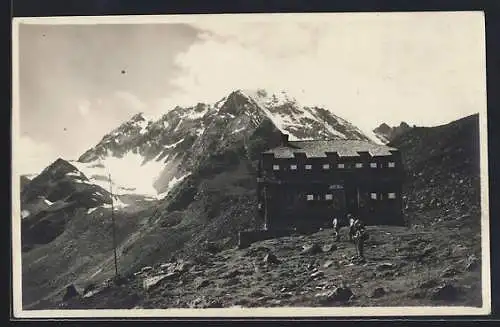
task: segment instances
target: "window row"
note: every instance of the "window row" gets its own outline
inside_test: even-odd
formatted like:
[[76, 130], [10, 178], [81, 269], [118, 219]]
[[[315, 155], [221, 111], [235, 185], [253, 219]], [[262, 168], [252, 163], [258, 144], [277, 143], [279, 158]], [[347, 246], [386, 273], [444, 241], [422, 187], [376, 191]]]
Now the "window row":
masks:
[[[383, 168], [383, 165], [375, 162], [373, 162], [369, 164], [370, 168]], [[337, 166], [338, 169], [342, 169], [349, 168], [349, 165], [347, 165], [343, 163], [338, 163]], [[273, 165], [273, 169], [274, 171], [278, 171], [281, 169], [281, 165], [275, 164]], [[322, 167], [323, 170], [327, 170], [331, 169], [331, 165], [329, 164], [323, 164]], [[290, 170], [297, 170], [299, 165], [295, 164], [290, 164]], [[355, 163], [354, 167], [357, 168], [363, 168], [365, 164], [361, 163]], [[395, 162], [388, 162], [387, 167], [390, 168], [395, 168]], [[312, 170], [312, 166], [311, 164], [307, 164], [304, 166], [305, 170]]]
[[[372, 192], [371, 194], [370, 192], [370, 199], [375, 200], [381, 200], [385, 197], [384, 196], [385, 193], [376, 193]], [[396, 193], [392, 192], [388, 193], [387, 194], [387, 198], [390, 199], [396, 199]], [[307, 194], [306, 197], [307, 201], [312, 201], [316, 198], [313, 194]], [[324, 197], [324, 200], [333, 200], [333, 194], [325, 194]], [[323, 197], [319, 196], [318, 195], [318, 200], [321, 200]]]

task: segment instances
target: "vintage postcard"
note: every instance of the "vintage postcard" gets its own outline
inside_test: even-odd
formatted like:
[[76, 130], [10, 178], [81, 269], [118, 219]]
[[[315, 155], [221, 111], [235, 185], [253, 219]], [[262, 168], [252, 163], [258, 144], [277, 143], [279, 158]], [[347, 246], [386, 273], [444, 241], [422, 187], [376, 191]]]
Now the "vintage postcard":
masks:
[[398, 13], [262, 14], [15, 18], [13, 22], [13, 210], [12, 215], [14, 312], [16, 317], [230, 317], [487, 315], [491, 308], [489, 241], [485, 29], [483, 12], [408, 12]]

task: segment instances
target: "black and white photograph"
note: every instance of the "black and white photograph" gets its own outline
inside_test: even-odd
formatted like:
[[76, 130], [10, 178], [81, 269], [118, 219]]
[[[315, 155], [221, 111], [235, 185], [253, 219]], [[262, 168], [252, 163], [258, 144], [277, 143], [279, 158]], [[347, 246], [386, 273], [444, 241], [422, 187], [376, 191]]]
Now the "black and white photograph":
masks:
[[114, 16], [13, 18], [12, 201], [13, 279], [14, 313], [16, 317], [230, 317], [484, 315], [491, 312], [489, 236], [485, 24], [483, 12], [424, 12]]

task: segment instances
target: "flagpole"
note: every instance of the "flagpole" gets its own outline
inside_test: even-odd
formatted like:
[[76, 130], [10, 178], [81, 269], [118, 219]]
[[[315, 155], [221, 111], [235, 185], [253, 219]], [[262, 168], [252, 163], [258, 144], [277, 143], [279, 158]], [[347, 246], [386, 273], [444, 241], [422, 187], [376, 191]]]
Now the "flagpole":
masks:
[[111, 213], [113, 233], [113, 241], [114, 259], [115, 273], [115, 277], [118, 277], [118, 269], [117, 260], [116, 241], [116, 232], [115, 228], [114, 209], [114, 198], [113, 194], [112, 185], [111, 174], [109, 174], [110, 191], [111, 195]]

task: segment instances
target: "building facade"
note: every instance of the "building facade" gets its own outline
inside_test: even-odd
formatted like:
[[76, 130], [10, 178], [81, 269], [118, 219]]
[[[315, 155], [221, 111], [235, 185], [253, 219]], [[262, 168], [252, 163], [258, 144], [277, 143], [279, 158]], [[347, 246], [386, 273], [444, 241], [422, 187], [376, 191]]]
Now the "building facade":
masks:
[[367, 225], [403, 225], [402, 200], [403, 167], [400, 153], [397, 149], [360, 140], [298, 141], [289, 141], [287, 135], [282, 135], [282, 145], [262, 153], [258, 168], [257, 188], [258, 200], [258, 212], [265, 225], [265, 229], [316, 228], [331, 226], [333, 218], [339, 218], [341, 224], [347, 224], [346, 215], [351, 213], [365, 221]]

